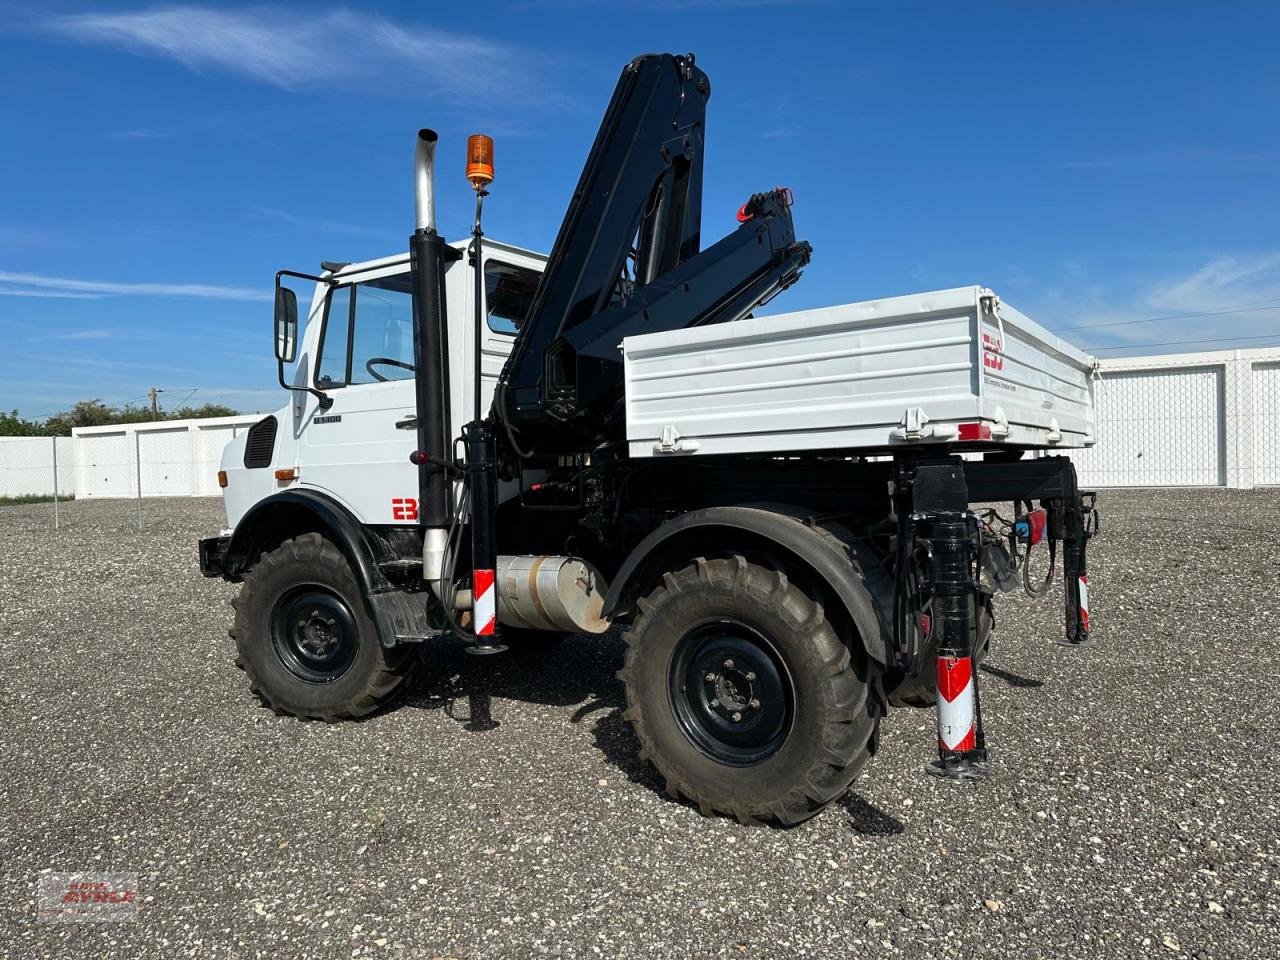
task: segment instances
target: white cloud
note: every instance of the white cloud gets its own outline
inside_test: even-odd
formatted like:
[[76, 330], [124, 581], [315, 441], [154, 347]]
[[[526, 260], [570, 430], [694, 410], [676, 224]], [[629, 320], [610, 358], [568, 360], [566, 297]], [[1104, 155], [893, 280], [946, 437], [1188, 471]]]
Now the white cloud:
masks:
[[1273, 340], [1280, 342], [1280, 252], [1218, 255], [1193, 269], [1123, 287], [1124, 281], [1096, 282], [1077, 264], [1072, 266], [1070, 280], [1045, 293], [1038, 309], [1031, 312], [1072, 342], [1107, 356], [1270, 345]]
[[256, 205], [248, 205], [247, 211], [251, 217], [261, 220], [274, 221], [304, 228], [311, 231], [337, 233], [344, 233], [383, 237], [387, 236], [387, 231], [363, 225], [325, 219], [300, 216], [278, 208]]
[[173, 283], [136, 283], [86, 280], [4, 271], [0, 271], [0, 283], [14, 284], [38, 288], [25, 294], [19, 291], [17, 295], [41, 296], [45, 291], [57, 291], [44, 295], [55, 296], [125, 296], [248, 301], [263, 301], [271, 299], [270, 291], [263, 289], [201, 284]]
[[168, 132], [146, 127], [139, 127], [117, 131], [111, 134], [110, 139], [115, 140], [150, 140], [167, 138], [170, 134]]
[[1153, 306], [1183, 309], [1193, 308], [1203, 310], [1219, 309], [1234, 303], [1242, 303], [1265, 299], [1280, 299], [1280, 252], [1248, 256], [1220, 256], [1189, 275], [1163, 284], [1151, 291], [1149, 299]]
[[62, 340], [86, 340], [109, 339], [124, 331], [115, 332], [105, 329], [87, 329], [62, 333], [47, 334], [47, 339]]
[[9, 296], [39, 298], [77, 299], [102, 299], [102, 294], [53, 290], [31, 289], [16, 289], [0, 287], [0, 296]]
[[326, 87], [387, 89], [389, 83], [415, 94], [430, 92], [472, 96], [490, 94], [524, 101], [537, 95], [538, 85], [523, 51], [477, 37], [428, 27], [400, 25], [376, 14], [339, 8], [320, 11], [267, 6], [241, 9], [220, 9], [197, 5], [169, 5], [130, 11], [90, 12], [52, 17], [40, 22], [41, 29], [76, 41], [116, 46], [141, 55], [168, 57], [195, 71], [219, 70], [287, 89]]

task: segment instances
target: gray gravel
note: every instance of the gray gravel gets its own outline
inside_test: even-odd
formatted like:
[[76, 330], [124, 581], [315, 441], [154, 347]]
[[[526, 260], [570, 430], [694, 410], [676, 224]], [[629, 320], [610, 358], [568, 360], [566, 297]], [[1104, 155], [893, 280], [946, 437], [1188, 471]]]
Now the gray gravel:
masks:
[[[844, 802], [794, 831], [745, 828], [729, 820], [709, 820], [661, 795], [618, 712], [620, 640], [572, 638], [548, 656], [477, 660], [441, 648], [402, 707], [364, 722], [331, 726], [275, 717], [252, 701], [225, 636], [233, 587], [198, 576], [193, 541], [222, 525], [216, 500], [148, 501], [145, 532], [135, 531], [133, 503], [79, 502], [63, 508], [64, 529], [53, 532], [51, 506], [0, 507], [0, 643], [6, 666], [0, 678], [0, 957], [833, 957], [977, 957], [1280, 957], [1280, 802], [1277, 791], [1280, 490], [1104, 493], [1104, 534], [1092, 547], [1093, 612], [1102, 644], [1090, 652], [1059, 649], [1060, 602], [1003, 601], [982, 692], [997, 779], [978, 787], [936, 782], [921, 771], [933, 754], [932, 714], [900, 710], [887, 719], [882, 750]], [[35, 879], [43, 869], [136, 872], [143, 904], [136, 923], [57, 925], [35, 922]]]

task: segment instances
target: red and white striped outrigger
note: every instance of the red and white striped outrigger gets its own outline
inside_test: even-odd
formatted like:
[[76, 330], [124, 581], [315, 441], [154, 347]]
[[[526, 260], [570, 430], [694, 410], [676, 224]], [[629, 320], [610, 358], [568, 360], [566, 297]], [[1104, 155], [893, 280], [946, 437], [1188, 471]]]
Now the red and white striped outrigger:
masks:
[[[1034, 590], [1027, 569], [1022, 571], [1029, 593], [1041, 593], [1052, 574], [1057, 542], [1062, 544], [1066, 632], [1060, 643], [1077, 648], [1091, 645], [1085, 548], [1088, 539], [1096, 530], [1096, 511], [1092, 496], [1078, 491], [1074, 467], [1066, 458], [1045, 458], [1018, 464], [1015, 473], [1009, 463], [964, 461], [957, 457], [922, 459], [898, 467], [893, 488], [899, 527], [902, 561], [920, 541], [927, 542], [928, 559], [918, 587], [928, 599], [928, 614], [911, 602], [904, 605], [904, 614], [927, 627], [911, 633], [918, 654], [932, 644], [935, 661], [938, 759], [928, 766], [930, 773], [954, 779], [981, 779], [988, 775], [988, 754], [982, 721], [978, 671], [983, 635], [980, 622], [992, 589], [1014, 589], [1018, 583], [1017, 568], [1026, 564], [1028, 552], [1018, 553], [1018, 538], [1030, 549], [1043, 535], [1049, 542], [1049, 578]], [[1013, 500], [1018, 509], [1038, 498], [1042, 507], [1006, 528], [1010, 550], [1000, 542], [1001, 535], [969, 509], [969, 503]], [[982, 583], [981, 570], [992, 572], [993, 587]], [[921, 657], [908, 655], [908, 661], [919, 663]]]

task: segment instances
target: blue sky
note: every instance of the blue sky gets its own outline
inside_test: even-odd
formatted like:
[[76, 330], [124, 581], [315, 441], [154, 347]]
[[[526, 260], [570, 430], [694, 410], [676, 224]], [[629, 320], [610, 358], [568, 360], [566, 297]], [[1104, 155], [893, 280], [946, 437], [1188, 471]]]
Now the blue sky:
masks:
[[797, 233], [814, 244], [814, 259], [801, 282], [769, 306], [774, 312], [971, 283], [991, 285], [1008, 301], [1102, 356], [1264, 345], [1280, 341], [1280, 70], [1274, 51], [1280, 5], [1259, 3], [879, 4], [753, 0], [558, 1], [474, 4], [80, 4], [0, 5], [0, 74], [10, 121], [0, 127], [0, 407], [42, 417], [83, 398], [139, 402], [154, 384], [166, 403], [214, 401], [253, 411], [280, 405], [271, 353], [269, 289], [275, 269], [384, 255], [403, 248], [413, 223], [410, 166], [415, 129], [428, 124], [441, 131], [441, 231], [453, 239], [468, 230], [470, 194], [461, 172], [466, 134], [487, 131], [497, 139], [498, 180], [485, 212], [490, 235], [539, 250], [549, 248], [621, 65], [642, 51], [694, 52], [711, 78], [703, 238], [730, 232], [737, 207], [750, 192], [784, 183], [795, 188]]

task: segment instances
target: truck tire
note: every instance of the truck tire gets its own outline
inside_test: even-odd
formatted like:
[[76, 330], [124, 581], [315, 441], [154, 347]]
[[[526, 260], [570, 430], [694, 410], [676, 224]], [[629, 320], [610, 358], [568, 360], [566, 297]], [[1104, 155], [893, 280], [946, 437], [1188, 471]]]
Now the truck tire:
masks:
[[348, 562], [335, 545], [318, 534], [308, 532], [264, 554], [244, 576], [242, 591], [232, 603], [236, 614], [230, 634], [237, 647], [236, 663], [247, 673], [253, 694], [276, 714], [331, 722], [365, 716], [387, 702], [405, 682], [413, 663], [411, 648], [384, 650]]
[[877, 748], [881, 706], [867, 659], [842, 642], [819, 603], [788, 581], [784, 574], [738, 557], [698, 561], [683, 570], [665, 575], [663, 584], [638, 603], [641, 614], [626, 638], [626, 660], [619, 676], [626, 688], [625, 715], [639, 738], [642, 757], [658, 769], [671, 796], [692, 801], [704, 815], [731, 815], [744, 823], [799, 824], [842, 795]]

